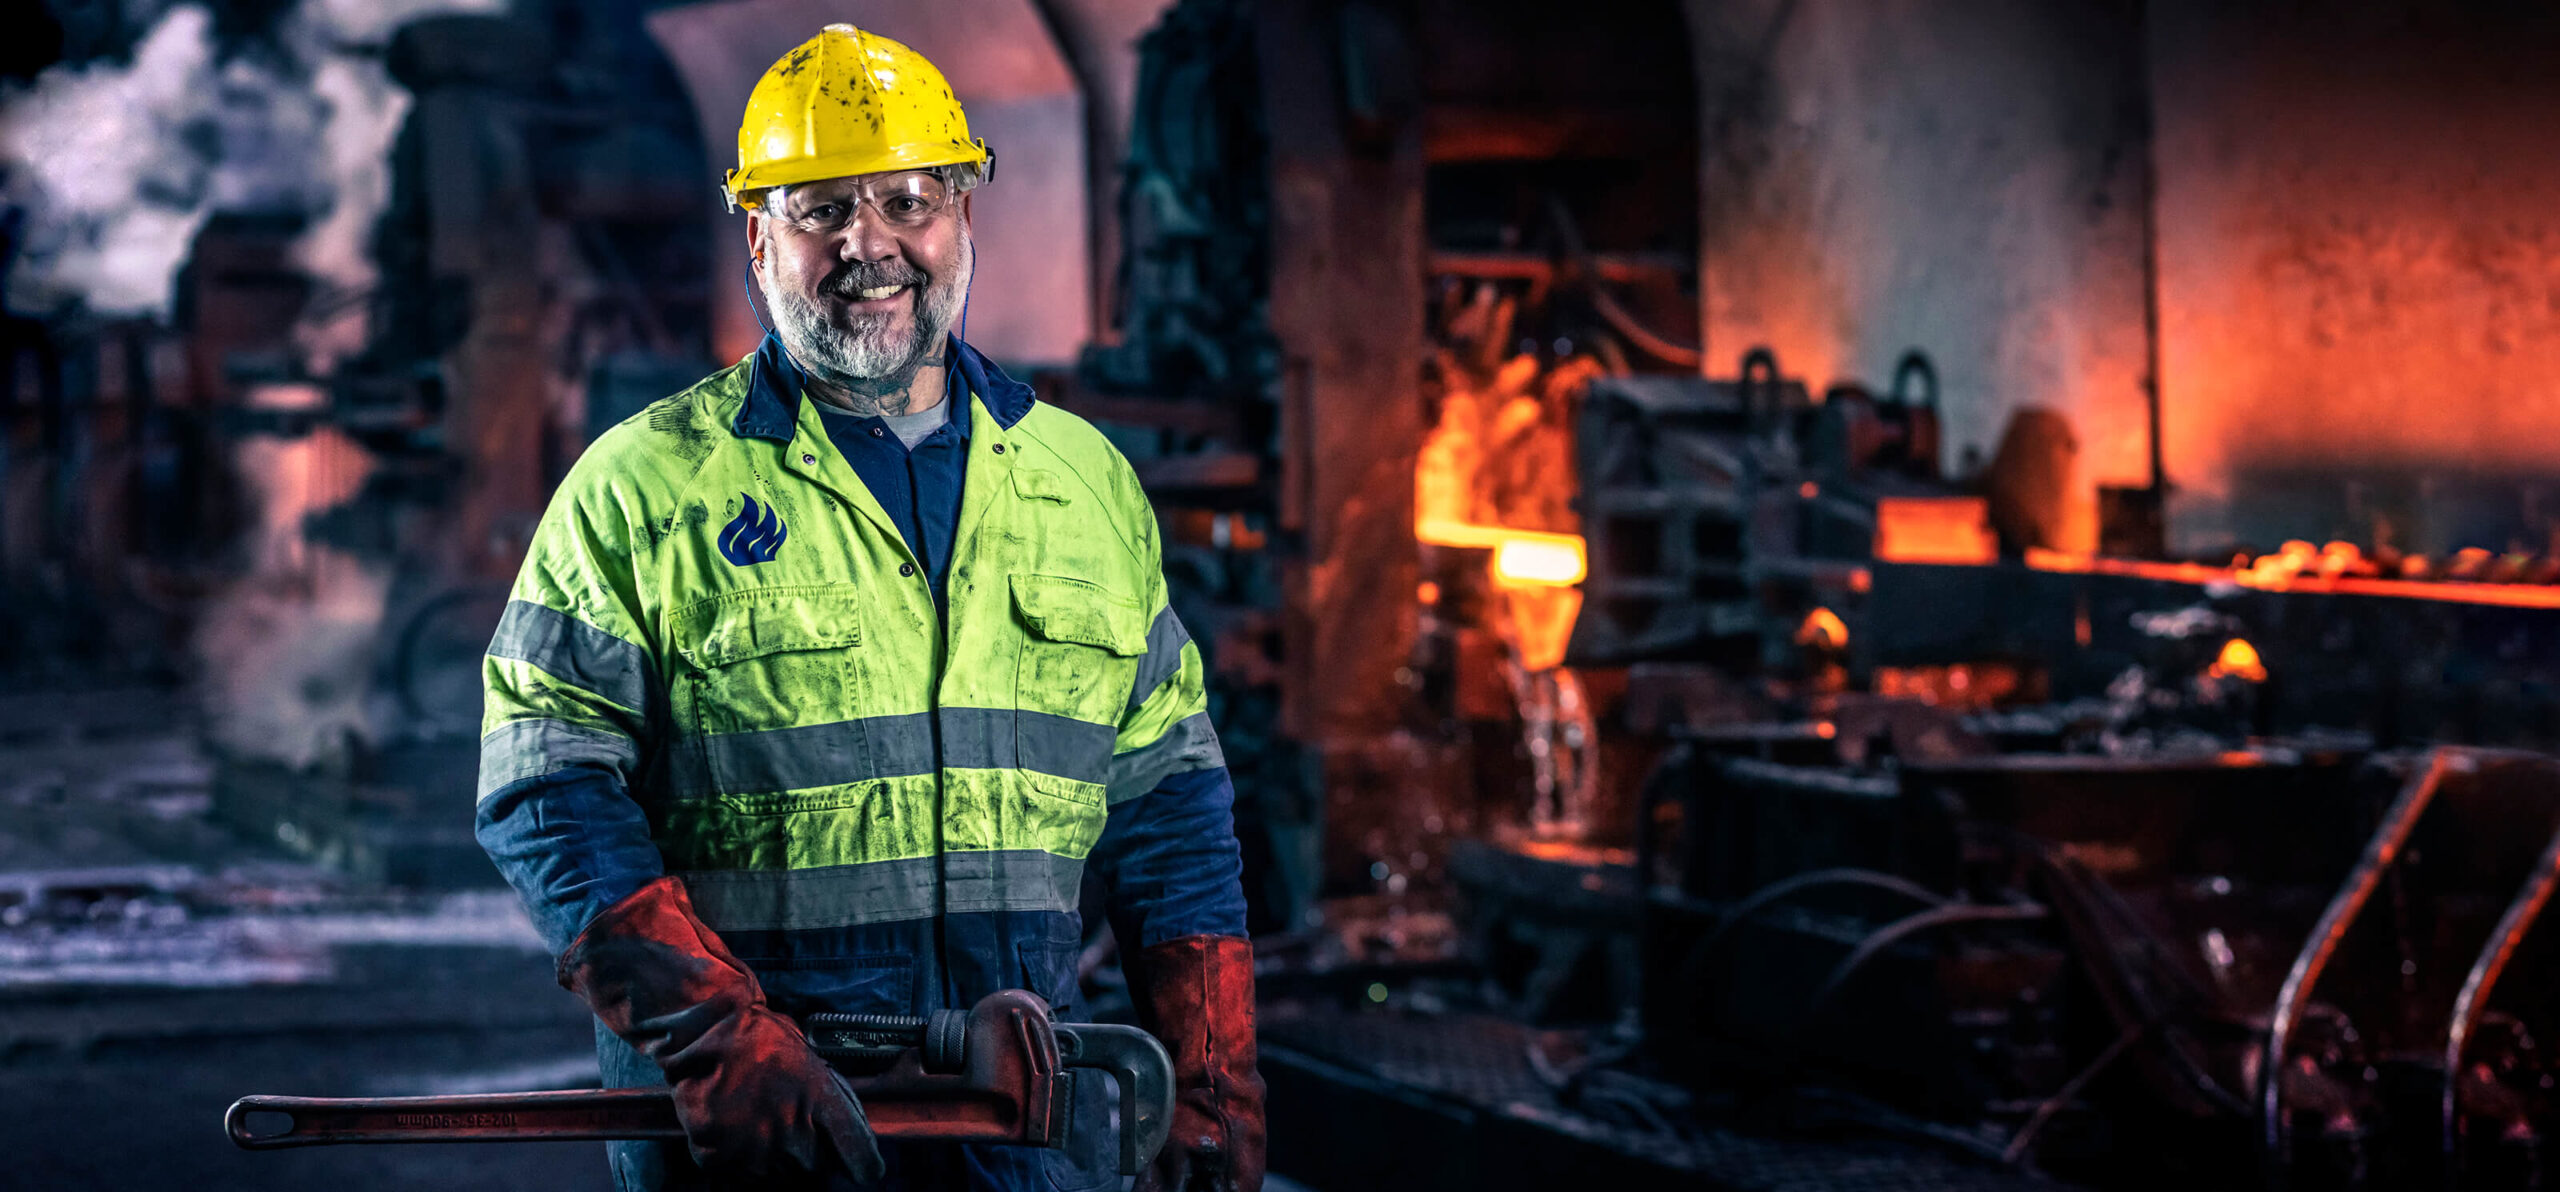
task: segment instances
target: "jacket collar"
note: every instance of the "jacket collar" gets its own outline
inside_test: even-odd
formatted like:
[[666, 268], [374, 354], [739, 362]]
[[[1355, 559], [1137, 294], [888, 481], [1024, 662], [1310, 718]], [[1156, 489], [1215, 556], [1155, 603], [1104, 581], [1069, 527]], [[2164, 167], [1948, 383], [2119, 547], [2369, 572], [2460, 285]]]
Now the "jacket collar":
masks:
[[[732, 425], [734, 435], [788, 443], [793, 437], [804, 375], [774, 334], [767, 335], [752, 358], [746, 394]], [[1032, 388], [1009, 377], [990, 360], [955, 336], [949, 342], [959, 378], [981, 401], [1000, 426], [1009, 429], [1026, 416], [1036, 401]]]

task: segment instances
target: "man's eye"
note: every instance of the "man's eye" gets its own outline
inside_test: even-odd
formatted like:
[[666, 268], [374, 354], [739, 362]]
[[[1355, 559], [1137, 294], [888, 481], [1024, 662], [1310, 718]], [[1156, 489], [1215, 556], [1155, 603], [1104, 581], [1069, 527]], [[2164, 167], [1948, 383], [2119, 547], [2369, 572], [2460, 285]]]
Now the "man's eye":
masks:
[[832, 223], [841, 217], [842, 209], [838, 204], [821, 204], [806, 211], [802, 217], [805, 221], [816, 223]]
[[902, 216], [911, 216], [923, 213], [929, 207], [921, 198], [910, 195], [891, 197], [885, 208], [890, 214]]

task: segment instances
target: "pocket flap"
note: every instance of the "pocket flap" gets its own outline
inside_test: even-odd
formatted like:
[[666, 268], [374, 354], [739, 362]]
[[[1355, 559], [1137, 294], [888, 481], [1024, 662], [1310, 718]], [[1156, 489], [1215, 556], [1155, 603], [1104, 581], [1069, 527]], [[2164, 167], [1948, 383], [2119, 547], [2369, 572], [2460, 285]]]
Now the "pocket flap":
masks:
[[1016, 467], [1011, 476], [1017, 493], [1021, 498], [1048, 501], [1063, 505], [1071, 503], [1071, 497], [1064, 484], [1056, 474], [1043, 470]]
[[1146, 616], [1135, 603], [1122, 598], [1100, 585], [1074, 578], [1033, 574], [1011, 575], [1011, 590], [1018, 613], [1035, 634], [1050, 640], [1092, 645], [1122, 656], [1133, 656], [1145, 652]]
[[859, 608], [855, 593], [846, 585], [761, 588], [724, 594], [688, 605], [674, 618], [678, 652], [696, 667], [711, 668], [784, 651], [834, 649], [860, 644]]

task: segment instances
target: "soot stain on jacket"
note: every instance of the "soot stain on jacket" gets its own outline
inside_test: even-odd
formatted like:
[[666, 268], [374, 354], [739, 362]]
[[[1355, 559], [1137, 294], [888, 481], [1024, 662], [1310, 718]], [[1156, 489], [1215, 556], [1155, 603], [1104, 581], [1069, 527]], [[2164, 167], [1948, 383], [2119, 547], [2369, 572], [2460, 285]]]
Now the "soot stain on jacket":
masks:
[[701, 391], [696, 389], [661, 400], [649, 406], [640, 417], [648, 430], [666, 438], [665, 448], [690, 464], [698, 466], [711, 455], [718, 445], [711, 429], [704, 424]]

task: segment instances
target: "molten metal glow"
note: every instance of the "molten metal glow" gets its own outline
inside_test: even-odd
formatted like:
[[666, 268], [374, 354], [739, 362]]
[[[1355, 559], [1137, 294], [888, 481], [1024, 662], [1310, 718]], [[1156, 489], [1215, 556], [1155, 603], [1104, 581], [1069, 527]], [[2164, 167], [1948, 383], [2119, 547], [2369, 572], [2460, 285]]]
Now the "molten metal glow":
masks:
[[1817, 607], [1807, 614], [1794, 635], [1794, 641], [1799, 645], [1834, 650], [1846, 648], [1849, 638], [1848, 629], [1840, 617], [1827, 608]]
[[2259, 654], [2253, 646], [2244, 639], [2234, 637], [2225, 643], [2217, 659], [2208, 669], [2207, 674], [2210, 678], [2238, 678], [2251, 683], [2264, 683], [2268, 677]]
[[[2287, 567], [2283, 552], [2230, 568], [2188, 563], [2167, 563], [2106, 557], [2030, 548], [2024, 555], [2027, 567], [2050, 572], [2115, 575], [2195, 585], [2229, 584], [2259, 590], [2396, 597], [2521, 608], [2560, 609], [2560, 587], [2533, 584], [2369, 578], [2346, 574], [2326, 579], [2316, 568], [2308, 571]], [[2319, 551], [2306, 556], [2292, 555], [2316, 562]]]
[[1874, 553], [1879, 560], [1891, 562], [1950, 564], [1990, 564], [1998, 559], [1998, 540], [1990, 525], [1987, 499], [1979, 497], [1944, 497], [1932, 498], [1886, 497], [1877, 502]]
[[[1501, 357], [1494, 345], [1508, 344], [1509, 314], [1447, 333], [1462, 341], [1484, 339], [1437, 353], [1427, 373], [1439, 390], [1439, 414], [1415, 461], [1415, 534], [1420, 543], [1489, 550], [1486, 566], [1500, 599], [1487, 603], [1484, 628], [1494, 629], [1521, 667], [1535, 674], [1560, 668], [1583, 597], [1577, 586], [1587, 575], [1587, 554], [1575, 511], [1571, 413], [1582, 389], [1604, 369], [1595, 359], [1576, 358], [1547, 366], [1533, 353]], [[1552, 687], [1542, 679], [1514, 692]], [[1521, 704], [1523, 717], [1537, 720], [1529, 701]], [[1570, 675], [1557, 675], [1552, 684], [1569, 684]], [[1477, 316], [1493, 318], [1489, 306]], [[1443, 604], [1443, 616], [1458, 612]]]
[[1416, 525], [1417, 540], [1430, 544], [1493, 550], [1494, 579], [1501, 587], [1558, 587], [1579, 584], [1588, 573], [1585, 540], [1580, 536], [1440, 520], [1423, 520]]
[[1534, 672], [1561, 666], [1582, 601], [1582, 591], [1572, 586], [1518, 586], [1505, 587], [1500, 593], [1522, 666]]
[[1515, 538], [1505, 540], [1495, 548], [1494, 571], [1498, 583], [1507, 586], [1568, 586], [1579, 583], [1588, 573], [1583, 541], [1577, 536], [1552, 536], [1562, 541]]

